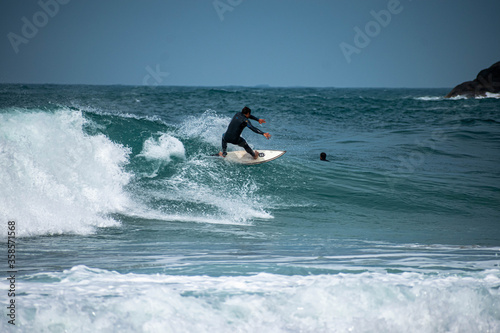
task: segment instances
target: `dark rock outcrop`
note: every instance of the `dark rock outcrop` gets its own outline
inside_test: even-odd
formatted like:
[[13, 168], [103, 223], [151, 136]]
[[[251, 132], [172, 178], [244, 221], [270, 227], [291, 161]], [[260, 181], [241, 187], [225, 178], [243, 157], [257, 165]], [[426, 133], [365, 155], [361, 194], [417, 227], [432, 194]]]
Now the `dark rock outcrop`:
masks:
[[464, 96], [470, 98], [485, 96], [487, 92], [492, 93], [500, 93], [500, 62], [497, 62], [490, 67], [479, 72], [476, 78], [472, 81], [467, 81], [462, 83], [458, 85], [449, 92], [445, 97], [448, 98], [458, 96]]

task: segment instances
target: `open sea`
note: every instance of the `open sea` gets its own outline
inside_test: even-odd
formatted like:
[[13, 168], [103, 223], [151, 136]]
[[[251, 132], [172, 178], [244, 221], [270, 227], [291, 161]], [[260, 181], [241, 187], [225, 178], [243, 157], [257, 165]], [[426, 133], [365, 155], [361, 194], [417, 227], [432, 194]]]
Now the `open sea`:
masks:
[[[500, 332], [500, 96], [494, 95], [479, 99], [443, 99], [449, 89], [381, 89], [106, 86], [60, 85], [0, 85], [0, 213], [2, 246], [0, 252], [0, 332], [488, 332]], [[244, 167], [210, 155], [220, 151], [221, 136], [233, 115], [247, 105], [265, 124], [255, 126], [272, 135], [270, 141], [246, 128], [242, 136], [255, 148], [287, 150], [283, 157], [265, 164]], [[320, 152], [326, 152], [329, 162], [319, 161]]]

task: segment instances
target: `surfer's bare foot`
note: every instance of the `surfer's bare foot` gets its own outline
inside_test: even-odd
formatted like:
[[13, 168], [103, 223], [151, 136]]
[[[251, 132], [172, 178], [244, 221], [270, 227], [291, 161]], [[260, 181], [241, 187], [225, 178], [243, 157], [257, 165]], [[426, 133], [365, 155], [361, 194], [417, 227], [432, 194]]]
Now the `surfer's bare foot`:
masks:
[[254, 151], [254, 155], [253, 158], [256, 159], [260, 156], [259, 155], [258, 151]]
[[219, 156], [224, 157], [225, 157], [222, 152], [219, 152]]

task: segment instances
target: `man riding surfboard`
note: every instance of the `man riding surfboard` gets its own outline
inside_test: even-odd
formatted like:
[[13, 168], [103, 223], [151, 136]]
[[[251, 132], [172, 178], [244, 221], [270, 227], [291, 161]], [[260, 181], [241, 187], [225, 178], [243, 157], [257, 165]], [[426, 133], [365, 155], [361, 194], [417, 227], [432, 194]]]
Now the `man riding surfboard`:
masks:
[[241, 134], [244, 128], [247, 127], [251, 129], [255, 133], [263, 135], [268, 139], [272, 136], [268, 133], [265, 133], [255, 127], [250, 123], [249, 119], [255, 120], [259, 122], [259, 124], [265, 123], [265, 119], [260, 119], [256, 117], [251, 115], [251, 109], [245, 106], [242, 111], [235, 114], [232, 119], [226, 131], [222, 136], [222, 152], [218, 152], [220, 156], [225, 157], [227, 154], [227, 143], [234, 144], [244, 148], [255, 160], [259, 157], [258, 152], [251, 149], [244, 138], [241, 137]]

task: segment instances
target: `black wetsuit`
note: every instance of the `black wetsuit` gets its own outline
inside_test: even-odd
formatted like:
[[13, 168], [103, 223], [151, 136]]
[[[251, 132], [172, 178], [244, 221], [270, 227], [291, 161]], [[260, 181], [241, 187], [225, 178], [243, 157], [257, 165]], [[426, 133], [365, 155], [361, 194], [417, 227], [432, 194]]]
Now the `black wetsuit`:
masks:
[[227, 143], [231, 143], [239, 146], [244, 148], [250, 155], [254, 156], [254, 152], [248, 145], [246, 141], [240, 136], [244, 128], [247, 127], [253, 131], [258, 134], [263, 134], [265, 133], [252, 125], [249, 120], [250, 119], [258, 121], [259, 119], [251, 115], [247, 118], [242, 112], [238, 112], [240, 113], [235, 114], [230, 123], [226, 132], [222, 136], [222, 144], [223, 154], [225, 157], [227, 148]]

